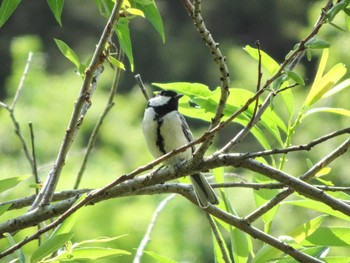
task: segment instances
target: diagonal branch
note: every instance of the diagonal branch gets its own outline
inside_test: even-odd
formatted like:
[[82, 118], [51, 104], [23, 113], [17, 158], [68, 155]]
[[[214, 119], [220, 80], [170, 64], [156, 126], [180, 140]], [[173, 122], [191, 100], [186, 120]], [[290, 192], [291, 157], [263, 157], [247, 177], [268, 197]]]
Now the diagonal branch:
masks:
[[[206, 27], [203, 18], [201, 14], [201, 0], [195, 0], [194, 5], [188, 0], [182, 0], [184, 5], [192, 19], [196, 28], [202, 39], [206, 45], [209, 49], [215, 61], [219, 68], [221, 77], [220, 76], [221, 86], [221, 96], [219, 102], [217, 106], [216, 111], [208, 130], [211, 130], [218, 125], [223, 115], [224, 110], [227, 99], [229, 95], [230, 80], [229, 75], [229, 71], [226, 63], [226, 59], [223, 55], [219, 47], [219, 44], [215, 41], [210, 32]], [[200, 146], [197, 150], [194, 156], [195, 161], [199, 161], [204, 155], [206, 151], [210, 145], [215, 134], [211, 134]]]
[[92, 59], [85, 73], [85, 78], [81, 88], [80, 93], [74, 107], [73, 112], [56, 160], [41, 191], [33, 204], [32, 209], [33, 209], [47, 205], [51, 202], [52, 197], [60, 177], [65, 161], [68, 152], [77, 132], [82, 124], [84, 118], [81, 114], [87, 99], [90, 100], [91, 85], [95, 73], [103, 63], [105, 59], [103, 53], [105, 46], [113, 31], [115, 24], [119, 18], [119, 11], [124, 0], [118, 0], [115, 4], [109, 19], [105, 27]]
[[[313, 178], [320, 170], [328, 165], [333, 161], [337, 159], [340, 155], [344, 154], [350, 146], [350, 138], [349, 138], [332, 152], [322, 159], [299, 178], [302, 180], [307, 181]], [[276, 195], [273, 199], [263, 205], [249, 215], [244, 218], [250, 222], [252, 222], [259, 218], [260, 216], [268, 211], [278, 204], [294, 192], [292, 188], [287, 188], [289, 189], [284, 190]], [[322, 189], [327, 189], [326, 187]]]

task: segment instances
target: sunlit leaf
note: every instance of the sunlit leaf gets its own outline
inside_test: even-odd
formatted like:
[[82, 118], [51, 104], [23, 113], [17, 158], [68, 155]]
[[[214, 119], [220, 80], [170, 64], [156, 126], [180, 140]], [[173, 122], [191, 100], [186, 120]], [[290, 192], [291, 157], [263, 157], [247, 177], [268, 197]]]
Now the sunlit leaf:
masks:
[[123, 63], [112, 56], [108, 56], [108, 60], [112, 65], [125, 71], [125, 67]]
[[145, 17], [144, 13], [140, 9], [134, 8], [127, 8], [126, 11], [127, 12], [131, 14], [132, 15], [138, 16]]
[[129, 25], [129, 20], [125, 18], [120, 18], [115, 27], [115, 28], [120, 45], [127, 57], [129, 61], [131, 70], [132, 72], [134, 69], [134, 61], [132, 47], [130, 34]]
[[76, 248], [69, 252], [64, 252], [58, 256], [53, 259], [55, 260], [59, 260], [63, 261], [67, 260], [71, 261], [76, 260], [91, 260], [106, 259], [112, 257], [124, 255], [131, 255], [131, 253], [125, 250], [119, 249], [100, 247], [78, 247], [80, 248]]
[[[251, 240], [250, 236], [246, 234], [246, 233], [239, 229], [231, 226], [229, 226], [229, 230], [231, 235], [231, 243], [234, 261], [235, 263], [240, 262], [238, 263], [243, 263], [247, 262], [249, 255], [253, 253]], [[233, 215], [238, 216], [231, 203], [226, 195], [227, 194], [223, 194], [223, 198], [225, 201], [226, 211]]]
[[336, 65], [330, 70], [325, 74], [323, 76], [324, 69], [327, 61], [328, 55], [328, 48], [323, 53], [319, 67], [314, 81], [310, 91], [306, 99], [305, 104], [307, 107], [318, 101], [325, 94], [343, 77], [346, 72], [345, 65], [340, 63]]
[[[322, 257], [322, 263], [324, 259], [323, 257], [329, 250], [329, 248], [325, 246], [321, 247], [314, 247], [302, 249], [301, 252], [305, 254], [309, 255], [313, 257], [318, 258]], [[294, 263], [296, 262], [294, 258], [290, 256], [287, 256], [283, 258], [273, 262], [276, 263]], [[327, 260], [326, 262], [328, 262]]]
[[73, 247], [78, 247], [82, 246], [86, 244], [101, 243], [105, 243], [113, 241], [121, 238], [126, 236], [128, 235], [120, 235], [122, 236], [110, 237], [101, 237], [94, 239], [81, 241], [74, 244]]
[[41, 244], [39, 248], [35, 250], [31, 257], [30, 262], [33, 263], [38, 262], [44, 258], [48, 256], [59, 249], [60, 248], [68, 241], [73, 237], [74, 233], [66, 233], [58, 235], [57, 235], [49, 239], [42, 244]]
[[26, 179], [31, 176], [29, 175], [25, 175], [23, 176], [13, 177], [7, 178], [0, 180], [0, 193], [11, 188], [15, 187], [17, 184]]
[[144, 251], [145, 254], [149, 256], [154, 260], [156, 261], [154, 262], [165, 263], [176, 263], [178, 262], [169, 258], [158, 254], [152, 251]]
[[47, 0], [48, 2], [48, 4], [52, 12], [53, 13], [56, 20], [61, 27], [62, 25], [61, 16], [64, 4], [64, 0]]
[[[23, 249], [19, 249], [14, 252], [14, 253], [18, 259], [18, 262], [21, 263], [25, 263], [26, 261], [25, 256], [22, 250]], [[10, 233], [3, 233], [3, 234], [7, 239], [10, 245], [13, 246], [17, 244], [15, 243], [17, 243], [13, 237]]]
[[[173, 90], [186, 96], [180, 100], [180, 109], [181, 113], [187, 116], [210, 122], [214, 116], [221, 95], [220, 88], [218, 88], [211, 92], [206, 85], [195, 83], [180, 82], [178, 83], [154, 83], [152, 85], [165, 89]], [[255, 125], [250, 131], [266, 150], [271, 148], [270, 143], [264, 132], [260, 128], [261, 126], [267, 129], [274, 137], [280, 145], [282, 145], [282, 141], [280, 133], [280, 129], [286, 133], [287, 128], [283, 121], [271, 108], [267, 108], [259, 122], [259, 126]], [[250, 99], [254, 96], [254, 93], [244, 89], [230, 88], [230, 95], [227, 101], [224, 112], [223, 120], [229, 118], [232, 114], [238, 110]], [[254, 111], [254, 103], [252, 103], [246, 111], [237, 116], [233, 121], [244, 126], [248, 125]], [[259, 105], [263, 102], [259, 99]]]
[[[255, 190], [253, 191], [254, 195], [254, 199], [257, 207], [259, 207], [263, 205], [277, 195], [279, 191], [276, 189], [258, 189], [260, 190]], [[262, 218], [265, 224], [269, 224], [274, 218], [278, 210], [279, 206], [277, 205], [271, 209], [267, 212], [263, 214]], [[271, 182], [271, 179], [259, 174], [254, 174], [253, 181], [253, 182], [260, 183], [267, 183]]]
[[3, 204], [5, 205], [0, 205], [0, 216], [6, 212], [11, 206], [11, 204]]
[[317, 228], [314, 232], [303, 241], [302, 244], [306, 246], [314, 245], [323, 246], [342, 246], [349, 247], [350, 245], [350, 228], [346, 227], [334, 227], [328, 226], [326, 227], [321, 227]]
[[341, 115], [348, 117], [350, 117], [350, 110], [348, 110], [341, 108], [337, 108], [321, 107], [322, 108], [317, 108], [310, 110], [309, 111], [305, 113], [304, 118], [310, 116], [310, 115], [315, 113], [324, 112], [336, 114]]
[[349, 263], [349, 257], [339, 256], [328, 256], [330, 257], [325, 257], [321, 259], [323, 260], [327, 263]]
[[316, 176], [314, 177], [321, 177], [327, 175], [331, 172], [331, 168], [329, 167], [324, 167], [314, 175]]
[[330, 207], [323, 203], [308, 199], [304, 199], [306, 200], [302, 200], [286, 201], [282, 203], [284, 204], [296, 206], [307, 208], [309, 209], [333, 216], [347, 221], [350, 221], [350, 217], [338, 211], [334, 210]]
[[[81, 210], [78, 210], [67, 218], [57, 227], [55, 229], [51, 235], [50, 238], [52, 238], [58, 235], [71, 232], [72, 229], [76, 222]], [[80, 202], [85, 199], [86, 195], [87, 194], [83, 194], [73, 203], [76, 204]]]
[[3, 0], [0, 7], [0, 26], [1, 28], [12, 14], [17, 7], [21, 0]]
[[[290, 116], [292, 116], [294, 112], [294, 97], [292, 92], [291, 89], [286, 89], [279, 93], [280, 94], [286, 108]], [[280, 87], [283, 88], [284, 86]], [[288, 85], [288, 83], [285, 84]]]
[[79, 69], [80, 65], [80, 61], [78, 57], [74, 51], [64, 42], [58, 39], [54, 39], [59, 49], [64, 56], [68, 59]]
[[[280, 69], [280, 65], [271, 57], [266, 53], [264, 51], [260, 50], [261, 58], [261, 62], [263, 67], [268, 71], [270, 75], [272, 75], [278, 71]], [[259, 61], [259, 54], [258, 49], [252, 47], [248, 45], [244, 47], [244, 50], [252, 57], [258, 61]]]
[[207, 97], [212, 95], [215, 91], [214, 92], [210, 90], [208, 86], [200, 83], [180, 82], [175, 82], [173, 83], [153, 83], [151, 84], [155, 86], [165, 90], [172, 90], [184, 95], [185, 95], [191, 98], [194, 97]]
[[[315, 231], [316, 231], [323, 221], [327, 216], [323, 215], [313, 219], [308, 222], [305, 223], [293, 230], [289, 233], [288, 234], [294, 241], [299, 243], [301, 242]], [[283, 255], [283, 252], [269, 245], [264, 245], [256, 254], [256, 255], [252, 262], [256, 263], [261, 262], [268, 262], [272, 259], [280, 257]]]
[[323, 95], [322, 98], [325, 98], [333, 95], [336, 94], [346, 88], [350, 87], [350, 79], [347, 79], [343, 81], [342, 82], [335, 86]]

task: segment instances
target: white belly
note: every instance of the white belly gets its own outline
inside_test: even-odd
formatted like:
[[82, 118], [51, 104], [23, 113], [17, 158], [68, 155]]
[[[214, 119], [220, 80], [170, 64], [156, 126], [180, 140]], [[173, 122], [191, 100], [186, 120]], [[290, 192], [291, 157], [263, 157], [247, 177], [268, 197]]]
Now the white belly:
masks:
[[[165, 115], [161, 120], [161, 129], [160, 129], [162, 138], [164, 138], [163, 143], [163, 148], [166, 154], [167, 153], [188, 143], [189, 142], [183, 132], [181, 120], [177, 111], [173, 111]], [[152, 155], [157, 158], [165, 154], [161, 151], [157, 145], [157, 135], [158, 121], [154, 119], [153, 108], [147, 108], [144, 115], [143, 126], [143, 131], [147, 144], [149, 150]], [[171, 158], [164, 162], [164, 164], [169, 165], [173, 165], [183, 160], [189, 159], [192, 155], [192, 149], [190, 148], [183, 152], [179, 153]]]

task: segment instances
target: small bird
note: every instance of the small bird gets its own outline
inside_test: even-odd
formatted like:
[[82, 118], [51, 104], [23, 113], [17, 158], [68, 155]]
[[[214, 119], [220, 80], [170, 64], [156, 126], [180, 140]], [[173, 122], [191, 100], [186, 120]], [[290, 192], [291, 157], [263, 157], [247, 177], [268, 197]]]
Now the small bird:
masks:
[[[149, 150], [152, 155], [157, 158], [167, 153], [188, 143], [193, 140], [193, 136], [185, 119], [178, 111], [178, 101], [183, 95], [170, 90], [162, 90], [154, 97], [149, 100], [144, 115], [142, 127], [144, 136]], [[199, 173], [195, 173], [190, 176], [191, 182], [194, 188], [200, 208], [206, 208], [211, 204], [218, 204], [219, 202], [218, 198], [203, 174]], [[190, 159], [196, 148], [192, 147], [183, 152], [177, 154], [164, 161], [164, 165], [175, 165], [182, 161]]]

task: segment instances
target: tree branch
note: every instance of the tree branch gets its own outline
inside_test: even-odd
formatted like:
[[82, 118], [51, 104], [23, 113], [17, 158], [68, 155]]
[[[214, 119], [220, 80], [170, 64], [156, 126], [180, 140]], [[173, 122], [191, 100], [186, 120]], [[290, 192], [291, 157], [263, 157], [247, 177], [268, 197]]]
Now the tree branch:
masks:
[[83, 121], [83, 115], [81, 115], [84, 104], [87, 102], [86, 99], [90, 99], [91, 85], [95, 72], [104, 61], [105, 59], [103, 53], [105, 46], [113, 31], [114, 25], [119, 18], [119, 12], [123, 0], [118, 0], [115, 4], [109, 19], [105, 27], [92, 59], [85, 73], [85, 78], [81, 88], [80, 93], [74, 107], [72, 115], [62, 143], [56, 160], [43, 187], [32, 206], [32, 210], [39, 206], [41, 207], [47, 205], [51, 202], [52, 197], [62, 171], [65, 161], [68, 152], [77, 132], [79, 129]]
[[[226, 59], [221, 52], [219, 45], [213, 38], [209, 30], [207, 29], [201, 14], [201, 0], [194, 0], [194, 7], [189, 0], [183, 0], [184, 5], [192, 19], [197, 30], [214, 58], [214, 60], [218, 65], [221, 77], [220, 76], [221, 86], [221, 94], [219, 102], [217, 106], [215, 114], [212, 120], [211, 124], [208, 129], [209, 131], [218, 125], [222, 117], [226, 102], [229, 95], [230, 80], [229, 76], [229, 72], [228, 68], [226, 64]], [[194, 160], [199, 161], [204, 155], [206, 151], [210, 145], [212, 141], [214, 134], [211, 134], [200, 146], [197, 150], [194, 155]]]

